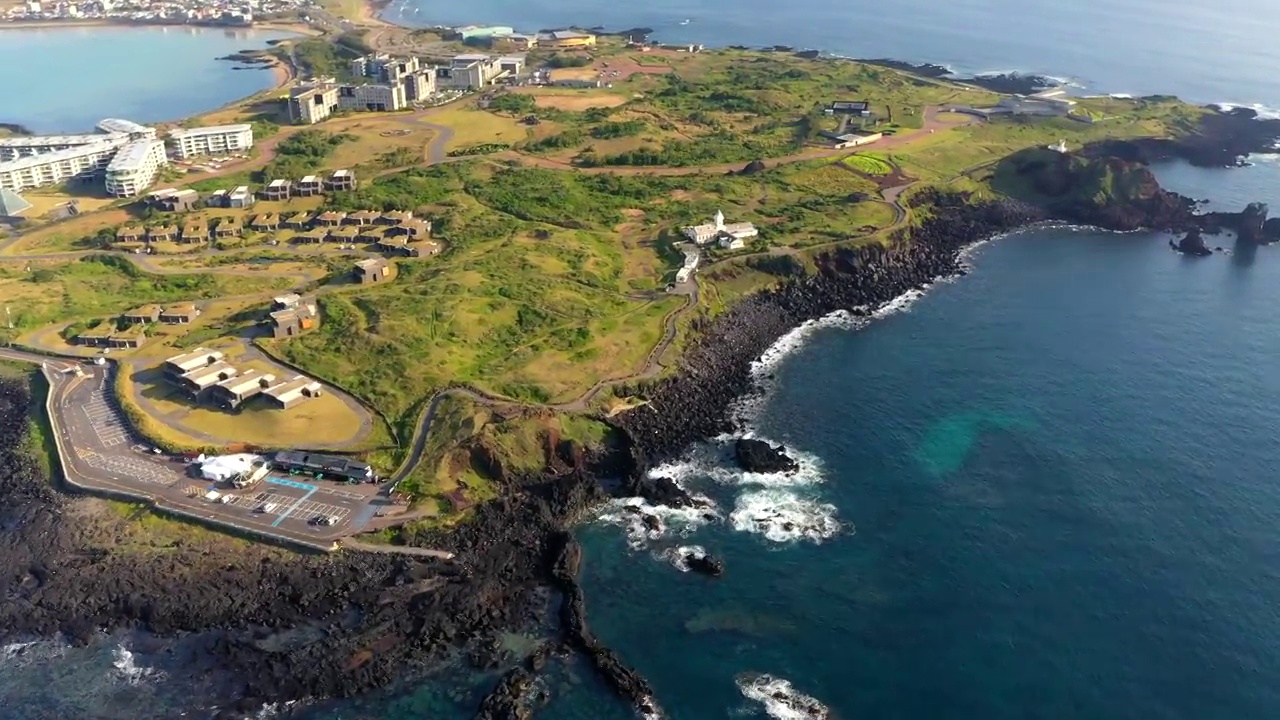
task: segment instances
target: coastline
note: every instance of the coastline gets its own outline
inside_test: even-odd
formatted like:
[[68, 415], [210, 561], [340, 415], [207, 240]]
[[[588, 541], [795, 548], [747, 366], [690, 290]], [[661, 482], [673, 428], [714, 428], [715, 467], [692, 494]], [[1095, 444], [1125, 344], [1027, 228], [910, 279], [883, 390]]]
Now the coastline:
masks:
[[221, 30], [235, 32], [271, 31], [283, 31], [310, 36], [322, 36], [324, 33], [305, 23], [297, 22], [270, 22], [256, 23], [246, 26], [234, 26], [209, 23], [173, 22], [144, 22], [110, 18], [100, 19], [66, 20], [13, 21], [0, 23], [0, 31], [10, 30], [15, 31], [39, 29], [88, 28], [105, 28], [109, 27], [132, 28], [161, 28], [165, 29], [186, 28], [205, 30]]

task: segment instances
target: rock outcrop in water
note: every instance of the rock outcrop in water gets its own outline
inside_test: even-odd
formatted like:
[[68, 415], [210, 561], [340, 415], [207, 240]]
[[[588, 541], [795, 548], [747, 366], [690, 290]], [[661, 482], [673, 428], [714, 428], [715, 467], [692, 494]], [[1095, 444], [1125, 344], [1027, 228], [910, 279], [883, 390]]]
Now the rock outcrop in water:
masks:
[[1202, 234], [1199, 228], [1192, 228], [1180, 241], [1176, 242], [1170, 240], [1171, 247], [1184, 254], [1193, 256], [1202, 257], [1211, 255], [1213, 251], [1206, 245], [1203, 239]]
[[774, 446], [766, 441], [750, 438], [739, 438], [735, 444], [735, 458], [740, 468], [748, 472], [757, 473], [765, 473], [792, 472], [798, 469], [798, 465], [793, 459], [786, 455], [782, 446]]

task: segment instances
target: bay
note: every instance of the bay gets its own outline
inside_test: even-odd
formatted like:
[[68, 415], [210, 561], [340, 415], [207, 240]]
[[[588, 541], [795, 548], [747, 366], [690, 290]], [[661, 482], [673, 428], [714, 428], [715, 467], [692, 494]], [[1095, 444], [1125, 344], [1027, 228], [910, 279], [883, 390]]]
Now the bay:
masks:
[[20, 124], [37, 133], [90, 133], [100, 119], [115, 116], [144, 123], [176, 120], [213, 109], [275, 86], [274, 72], [260, 68], [237, 70], [237, 63], [217, 59], [246, 49], [264, 49], [269, 41], [293, 37], [290, 33], [264, 30], [239, 30], [186, 27], [96, 27], [0, 29], [0, 87], [4, 87], [4, 98], [0, 100], [0, 122]]

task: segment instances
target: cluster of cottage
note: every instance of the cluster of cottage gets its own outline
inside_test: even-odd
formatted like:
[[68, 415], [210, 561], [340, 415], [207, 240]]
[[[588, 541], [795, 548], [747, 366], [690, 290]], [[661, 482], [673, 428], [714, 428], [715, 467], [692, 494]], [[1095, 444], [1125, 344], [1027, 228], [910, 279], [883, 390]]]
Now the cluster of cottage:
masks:
[[224, 353], [203, 348], [169, 358], [163, 364], [164, 376], [168, 382], [194, 402], [211, 404], [231, 410], [237, 410], [253, 397], [264, 397], [272, 408], [288, 409], [323, 393], [322, 383], [308, 377], [299, 375], [277, 381], [276, 375], [256, 369], [250, 369], [243, 372], [225, 360]]

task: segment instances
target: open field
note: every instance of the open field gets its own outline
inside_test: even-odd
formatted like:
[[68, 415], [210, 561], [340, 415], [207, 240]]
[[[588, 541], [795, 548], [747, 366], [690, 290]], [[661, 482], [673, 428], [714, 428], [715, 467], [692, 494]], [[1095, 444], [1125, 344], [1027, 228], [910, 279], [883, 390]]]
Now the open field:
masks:
[[881, 157], [871, 153], [857, 153], [840, 160], [843, 164], [859, 172], [873, 176], [880, 176], [892, 174], [894, 168], [891, 163]]
[[602, 91], [567, 91], [563, 90], [547, 91], [536, 88], [522, 88], [517, 91], [533, 95], [537, 108], [548, 108], [573, 112], [581, 111], [595, 108], [609, 108], [618, 106], [627, 102], [627, 97]]
[[425, 113], [422, 118], [429, 122], [449, 127], [454, 131], [454, 136], [447, 142], [446, 149], [451, 150], [466, 146], [487, 143], [503, 143], [512, 144], [525, 139], [528, 131], [516, 118], [502, 116], [476, 108], [474, 102], [458, 102]]

